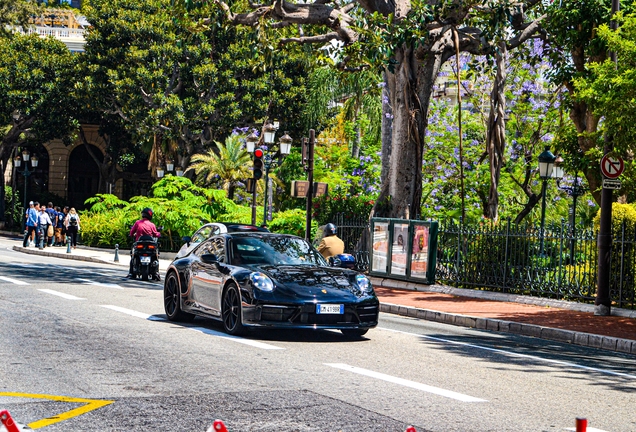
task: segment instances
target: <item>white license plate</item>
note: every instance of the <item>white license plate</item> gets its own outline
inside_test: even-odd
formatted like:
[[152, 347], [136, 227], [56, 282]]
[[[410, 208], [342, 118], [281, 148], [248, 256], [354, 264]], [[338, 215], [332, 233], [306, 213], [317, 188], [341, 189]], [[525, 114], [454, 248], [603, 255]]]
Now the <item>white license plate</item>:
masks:
[[151, 257], [147, 256], [141, 256], [140, 259], [141, 263], [150, 263], [151, 261]]
[[319, 314], [344, 314], [344, 305], [340, 304], [317, 304], [316, 307], [316, 313]]

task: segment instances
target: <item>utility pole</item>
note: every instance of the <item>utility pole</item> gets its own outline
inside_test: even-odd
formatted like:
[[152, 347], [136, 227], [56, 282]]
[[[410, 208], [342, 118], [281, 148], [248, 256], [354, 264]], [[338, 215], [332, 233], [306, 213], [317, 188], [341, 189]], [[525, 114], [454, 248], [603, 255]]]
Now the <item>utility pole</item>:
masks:
[[[598, 247], [598, 264], [597, 295], [595, 301], [595, 309], [594, 314], [600, 316], [611, 316], [610, 280], [612, 239], [612, 212], [613, 190], [608, 188], [602, 188], [601, 197], [601, 209], [600, 226], [597, 243]], [[612, 20], [610, 25], [612, 30], [617, 30], [618, 24], [614, 18], [616, 14], [620, 9], [620, 0], [612, 0], [611, 9]], [[606, 155], [613, 150], [613, 138], [610, 131], [606, 131], [605, 138], [604, 154]], [[610, 52], [611, 59], [616, 65], [617, 59], [615, 52]]]
[[309, 140], [308, 145], [306, 139], [303, 139], [303, 149], [307, 151], [302, 153], [305, 158], [306, 156], [306, 162], [305, 169], [308, 173], [308, 180], [309, 182], [306, 200], [306, 224], [305, 239], [311, 242], [311, 230], [313, 199], [313, 195], [314, 191], [313, 182], [314, 157], [315, 135], [315, 130], [310, 128], [309, 135]]

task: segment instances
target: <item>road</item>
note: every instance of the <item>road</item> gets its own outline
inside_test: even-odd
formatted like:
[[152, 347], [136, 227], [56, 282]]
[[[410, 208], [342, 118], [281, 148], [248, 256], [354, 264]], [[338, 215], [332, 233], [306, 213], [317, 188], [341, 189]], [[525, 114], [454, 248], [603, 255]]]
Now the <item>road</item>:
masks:
[[253, 332], [242, 338], [228, 337], [215, 321], [200, 319], [184, 326], [166, 321], [162, 301], [162, 283], [125, 280], [126, 268], [16, 253], [0, 241], [0, 409], [7, 408], [18, 422], [45, 431], [205, 431], [215, 418], [222, 419], [231, 431], [403, 431], [411, 424], [419, 431], [561, 431], [574, 427], [575, 417], [587, 417], [592, 428], [602, 431], [636, 431], [636, 357], [507, 334], [492, 333], [383, 314], [379, 326], [360, 341], [349, 341], [336, 331], [302, 331]]

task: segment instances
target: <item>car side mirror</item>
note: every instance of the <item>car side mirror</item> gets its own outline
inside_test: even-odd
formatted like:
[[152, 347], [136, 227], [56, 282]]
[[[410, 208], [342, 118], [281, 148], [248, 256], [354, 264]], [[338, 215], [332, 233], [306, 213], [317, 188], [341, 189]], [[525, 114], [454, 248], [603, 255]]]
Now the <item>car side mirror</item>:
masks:
[[189, 246], [191, 241], [191, 237], [187, 236], [183, 236], [185, 237], [182, 237], [182, 242], [187, 244]]
[[201, 260], [203, 263], [210, 264], [216, 264], [219, 262], [217, 257], [216, 255], [211, 253], [206, 253], [208, 254], [204, 254], [201, 256]]

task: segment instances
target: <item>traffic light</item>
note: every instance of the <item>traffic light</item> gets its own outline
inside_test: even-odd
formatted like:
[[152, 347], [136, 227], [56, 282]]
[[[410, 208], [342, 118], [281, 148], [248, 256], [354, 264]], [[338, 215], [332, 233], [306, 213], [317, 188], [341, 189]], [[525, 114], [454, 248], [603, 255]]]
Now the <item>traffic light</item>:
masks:
[[263, 177], [263, 161], [262, 159], [264, 155], [263, 151], [260, 147], [254, 150], [253, 173], [253, 178], [257, 180]]

